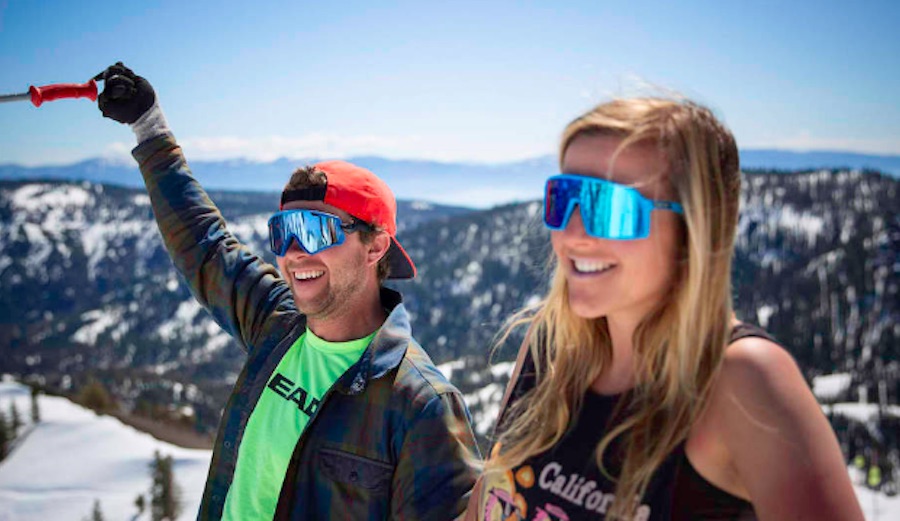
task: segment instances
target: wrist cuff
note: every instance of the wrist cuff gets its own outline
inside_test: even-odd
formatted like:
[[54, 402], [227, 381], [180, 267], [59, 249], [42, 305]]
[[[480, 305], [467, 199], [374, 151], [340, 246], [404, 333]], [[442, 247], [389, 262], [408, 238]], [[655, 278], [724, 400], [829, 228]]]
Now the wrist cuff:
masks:
[[161, 135], [172, 133], [169, 129], [167, 121], [158, 103], [156, 101], [140, 118], [130, 125], [136, 136], [138, 145], [148, 140]]

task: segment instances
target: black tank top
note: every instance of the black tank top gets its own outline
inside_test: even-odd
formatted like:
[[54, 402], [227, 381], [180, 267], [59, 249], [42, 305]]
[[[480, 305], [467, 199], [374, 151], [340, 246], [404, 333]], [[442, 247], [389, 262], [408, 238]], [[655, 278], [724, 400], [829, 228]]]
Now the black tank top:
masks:
[[[624, 394], [606, 396], [587, 391], [579, 414], [558, 443], [546, 452], [532, 457], [503, 476], [485, 483], [485, 494], [479, 519], [509, 519], [511, 514], [517, 513], [512, 519], [543, 521], [573, 521], [583, 519], [604, 519], [614, 499], [615, 485], [598, 467], [595, 460], [595, 451], [597, 444], [609, 427], [608, 423]], [[750, 503], [715, 486], [702, 477], [688, 461], [682, 442], [655, 472], [641, 501], [633, 510], [635, 521], [664, 520], [756, 520]], [[533, 360], [528, 356], [525, 361], [511, 398], [515, 400], [535, 385]], [[621, 442], [617, 438], [604, 454], [604, 469], [614, 476], [620, 472]], [[771, 340], [770, 336], [755, 326], [740, 324], [732, 330], [730, 342], [749, 336], [763, 337]]]

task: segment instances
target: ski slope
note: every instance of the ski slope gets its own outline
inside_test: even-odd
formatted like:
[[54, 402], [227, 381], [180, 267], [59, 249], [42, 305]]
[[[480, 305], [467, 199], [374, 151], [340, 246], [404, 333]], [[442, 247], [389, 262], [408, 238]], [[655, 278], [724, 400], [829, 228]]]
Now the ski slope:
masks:
[[[183, 506], [179, 521], [195, 519], [211, 455], [211, 451], [183, 449], [156, 439], [107, 416], [99, 416], [63, 398], [46, 396], [38, 397], [42, 422], [30, 426], [30, 390], [24, 386], [7, 380], [0, 382], [0, 411], [9, 416], [10, 404], [13, 400], [26, 426], [8, 458], [0, 463], [0, 521], [81, 520], [89, 516], [95, 499], [99, 499], [104, 518], [111, 521], [126, 520], [145, 521], [150, 519], [148, 511], [139, 517], [134, 502], [138, 494], [144, 494], [147, 501], [151, 483], [150, 466], [155, 450], [173, 457], [176, 481], [182, 492]], [[891, 498], [857, 486], [857, 496], [869, 521], [900, 521], [900, 496]], [[856, 484], [862, 476], [852, 476]]]
[[211, 456], [211, 451], [184, 449], [165, 443], [107, 416], [100, 416], [63, 398], [41, 395], [38, 402], [42, 420], [34, 426], [30, 423], [31, 400], [29, 388], [7, 380], [0, 382], [0, 410], [9, 418], [10, 403], [14, 401], [22, 419], [26, 424], [10, 454], [0, 465], [0, 521], [79, 520], [90, 517], [95, 499], [99, 499], [104, 520], [150, 520], [149, 512], [138, 517], [134, 499], [141, 493], [148, 505], [151, 482], [150, 465], [156, 450], [173, 458], [175, 479], [182, 492], [183, 506], [179, 520], [195, 520]]

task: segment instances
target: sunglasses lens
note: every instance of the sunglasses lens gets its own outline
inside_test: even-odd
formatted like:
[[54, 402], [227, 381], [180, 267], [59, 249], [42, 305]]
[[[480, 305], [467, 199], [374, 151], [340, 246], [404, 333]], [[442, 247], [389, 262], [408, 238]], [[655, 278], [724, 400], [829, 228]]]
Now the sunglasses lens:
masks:
[[636, 190], [601, 179], [567, 175], [551, 177], [547, 183], [545, 197], [544, 222], [550, 229], [560, 230], [565, 227], [572, 212], [578, 207], [586, 232], [593, 237], [624, 240], [645, 237], [649, 229], [649, 220], [645, 214], [647, 210], [642, 205], [643, 198]]
[[282, 221], [275, 216], [273, 216], [268, 222], [270, 246], [270, 250], [277, 255], [283, 255], [282, 249], [285, 240], [284, 235]]
[[329, 214], [308, 210], [289, 210], [276, 213], [269, 221], [270, 248], [277, 256], [283, 256], [290, 247], [291, 240], [296, 239], [303, 250], [310, 254], [314, 254], [331, 246], [341, 244], [344, 238], [339, 218]]
[[633, 189], [601, 180], [584, 181], [580, 201], [585, 229], [590, 235], [612, 239], [632, 239], [641, 237], [642, 221], [641, 195]]
[[569, 214], [574, 206], [578, 201], [581, 189], [581, 180], [557, 176], [549, 179], [546, 185], [544, 212], [544, 221], [547, 226], [552, 229], [562, 229], [565, 225]]

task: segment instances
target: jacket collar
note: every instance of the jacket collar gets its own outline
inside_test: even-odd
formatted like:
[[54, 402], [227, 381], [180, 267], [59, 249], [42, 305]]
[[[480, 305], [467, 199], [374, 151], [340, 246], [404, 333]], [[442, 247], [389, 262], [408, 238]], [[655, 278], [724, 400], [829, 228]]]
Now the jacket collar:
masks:
[[345, 372], [335, 384], [337, 390], [345, 394], [353, 395], [362, 393], [370, 380], [380, 378], [400, 364], [406, 352], [409, 342], [412, 338], [409, 316], [402, 303], [402, 297], [400, 293], [382, 286], [379, 293], [382, 306], [389, 311], [389, 315], [375, 336], [358, 361]]

